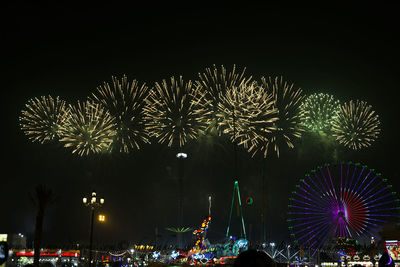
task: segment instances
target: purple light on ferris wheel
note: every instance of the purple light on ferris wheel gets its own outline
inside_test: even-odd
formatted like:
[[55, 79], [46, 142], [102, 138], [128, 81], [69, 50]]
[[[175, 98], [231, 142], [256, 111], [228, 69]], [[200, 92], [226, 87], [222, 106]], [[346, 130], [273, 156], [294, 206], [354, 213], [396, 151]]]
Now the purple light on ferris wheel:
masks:
[[312, 171], [299, 181], [289, 200], [288, 222], [292, 237], [301, 245], [309, 248], [315, 253], [317, 249], [322, 247], [327, 240], [340, 237], [349, 238], [356, 238], [362, 236], [376, 235], [382, 225], [388, 221], [399, 217], [400, 201], [387, 183], [387, 179], [383, 178], [372, 169], [349, 162], [331, 166], [327, 164]]

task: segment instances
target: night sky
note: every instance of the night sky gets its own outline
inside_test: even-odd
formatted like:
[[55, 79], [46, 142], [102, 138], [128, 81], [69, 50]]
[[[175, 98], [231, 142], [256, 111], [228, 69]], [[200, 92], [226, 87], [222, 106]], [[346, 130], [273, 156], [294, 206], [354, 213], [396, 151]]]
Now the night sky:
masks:
[[[213, 197], [212, 211], [213, 217], [209, 231], [210, 241], [217, 241], [225, 236], [234, 178], [232, 143], [222, 139], [210, 144], [192, 142], [182, 149], [153, 144], [128, 155], [115, 154], [85, 157], [78, 157], [58, 144], [41, 145], [30, 142], [20, 129], [18, 118], [26, 102], [31, 98], [44, 95], [59, 96], [70, 103], [83, 100], [105, 81], [110, 82], [112, 75], [120, 77], [124, 74], [152, 86], [157, 81], [182, 74], [185, 79], [197, 79], [199, 73], [213, 64], [226, 66], [230, 70], [234, 63], [258, 80], [263, 76], [280, 76], [302, 88], [305, 94], [320, 92], [334, 94], [341, 102], [358, 99], [367, 101], [380, 116], [382, 130], [378, 140], [369, 148], [355, 152], [340, 147], [339, 159], [360, 162], [383, 173], [393, 184], [394, 190], [400, 191], [398, 160], [398, 108], [399, 20], [397, 6], [380, 5], [349, 6], [345, 5], [329, 6], [234, 4], [207, 5], [203, 2], [173, 4], [145, 1], [146, 5], [129, 6], [122, 4], [62, 4], [53, 2], [29, 3], [19, 1], [5, 8], [6, 19], [3, 30], [3, 63], [2, 102], [5, 109], [3, 115], [3, 154], [0, 198], [2, 209], [0, 224], [0, 232], [25, 233], [29, 238], [33, 237], [35, 208], [28, 197], [38, 183], [44, 183], [54, 191], [57, 200], [49, 207], [45, 220], [44, 245], [64, 244], [88, 240], [89, 210], [82, 205], [82, 197], [95, 189], [106, 201], [103, 211], [107, 218], [107, 223], [95, 226], [95, 239], [110, 243], [121, 240], [128, 240], [132, 243], [154, 242], [156, 226], [163, 240], [173, 237], [165, 227], [177, 226], [177, 186], [178, 164], [174, 154], [183, 150], [190, 156], [185, 162], [185, 194], [184, 203], [185, 225], [197, 228], [208, 211], [208, 195]], [[283, 149], [280, 159], [272, 156], [267, 159], [267, 230], [269, 239], [280, 241], [288, 239], [286, 216], [289, 193], [300, 177], [317, 165], [335, 160], [329, 150], [323, 152], [317, 141], [311, 145], [299, 140], [293, 150]], [[238, 172], [242, 197], [252, 196], [255, 204], [244, 209], [246, 223], [252, 239], [260, 239], [260, 189], [261, 160], [239, 149]]]

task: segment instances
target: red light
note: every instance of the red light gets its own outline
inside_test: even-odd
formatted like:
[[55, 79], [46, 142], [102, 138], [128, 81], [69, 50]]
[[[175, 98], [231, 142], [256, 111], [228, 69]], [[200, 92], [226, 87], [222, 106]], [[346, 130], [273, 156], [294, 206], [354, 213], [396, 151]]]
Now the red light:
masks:
[[17, 256], [34, 256], [34, 253], [32, 252], [19, 252], [18, 251]]
[[[34, 256], [34, 253], [32, 252], [17, 252], [16, 255], [19, 256]], [[80, 255], [76, 253], [61, 253], [61, 257], [62, 256], [67, 257], [79, 257]], [[49, 256], [56, 257], [60, 256], [58, 253], [40, 253], [40, 256]]]

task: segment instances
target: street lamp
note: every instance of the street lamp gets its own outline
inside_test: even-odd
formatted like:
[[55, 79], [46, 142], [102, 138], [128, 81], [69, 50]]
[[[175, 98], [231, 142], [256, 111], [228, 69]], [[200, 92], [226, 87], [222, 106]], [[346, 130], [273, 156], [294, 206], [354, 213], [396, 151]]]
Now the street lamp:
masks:
[[186, 159], [187, 158], [187, 154], [182, 152], [178, 153], [177, 153], [176, 157], [179, 159]]
[[[181, 152], [176, 154], [176, 156], [179, 162], [179, 177], [178, 182], [179, 194], [179, 198], [178, 217], [178, 227], [182, 227], [183, 225], [183, 186], [184, 166], [184, 160], [189, 156], [185, 153]], [[179, 248], [182, 248], [182, 238], [181, 233], [177, 233], [178, 240], [178, 244]]]
[[105, 222], [105, 215], [101, 214], [98, 216], [98, 221], [101, 222]]
[[85, 197], [83, 197], [82, 201], [85, 206], [90, 208], [91, 212], [90, 232], [90, 236], [89, 253], [89, 267], [93, 266], [92, 265], [92, 254], [93, 234], [94, 216], [95, 210], [96, 208], [100, 208], [104, 203], [104, 198], [100, 198], [98, 202], [98, 200], [96, 196], [96, 192], [94, 190], [91, 194], [91, 196], [89, 198]]

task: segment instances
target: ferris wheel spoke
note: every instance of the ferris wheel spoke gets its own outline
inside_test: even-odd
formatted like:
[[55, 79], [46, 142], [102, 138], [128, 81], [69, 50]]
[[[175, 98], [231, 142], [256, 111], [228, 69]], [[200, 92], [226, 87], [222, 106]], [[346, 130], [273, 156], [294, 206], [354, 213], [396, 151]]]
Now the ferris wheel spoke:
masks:
[[316, 215], [323, 215], [326, 213], [317, 213], [313, 212], [315, 213], [311, 212], [292, 212], [289, 214], [298, 214], [307, 215], [311, 214]]
[[[297, 193], [297, 190], [295, 194], [296, 194], [305, 198], [306, 199], [307, 199], [317, 204], [318, 204], [318, 198], [317, 198], [312, 194], [305, 189], [300, 186], [296, 187], [298, 188], [308, 195], [310, 197], [307, 197], [301, 194]], [[316, 200], [311, 200], [311, 198], [315, 199]], [[317, 193], [316, 191], [315, 193]]]
[[[367, 203], [370, 204], [376, 202], [379, 200], [390, 197], [391, 195], [392, 197], [392, 193], [390, 192], [386, 194], [374, 199], [375, 200], [371, 200], [371, 201]], [[396, 200], [392, 200], [390, 201], [391, 203], [395, 201]]]
[[300, 227], [302, 226], [312, 224], [310, 225], [315, 225], [316, 222], [317, 224], [317, 222], [326, 220], [326, 219], [322, 217], [317, 217], [319, 218], [314, 220], [310, 220], [308, 221], [303, 223], [297, 224], [291, 227], [294, 228]]
[[297, 208], [302, 209], [314, 211], [319, 211], [323, 212], [323, 210], [321, 209], [316, 209], [305, 207], [293, 205], [290, 205], [294, 208]]
[[[337, 200], [338, 199], [337, 196], [335, 188], [332, 181], [331, 174], [329, 170], [329, 166], [326, 166], [326, 168], [329, 178], [330, 182], [330, 186], [328, 183], [328, 187], [331, 186], [330, 188], [330, 192], [332, 190], [333, 193], [332, 194], [334, 198], [335, 199]], [[326, 181], [325, 176], [322, 171], [321, 169], [321, 172], [323, 176], [325, 181]]]
[[390, 208], [385, 208], [373, 210], [368, 210], [371, 212], [378, 212], [390, 210], [399, 210], [399, 207], [388, 207]]
[[339, 217], [337, 220], [336, 226], [335, 229], [335, 235], [338, 236], [347, 237], [348, 235], [346, 230], [347, 224], [346, 220], [343, 218]]
[[314, 174], [315, 178], [319, 183], [319, 185], [316, 184], [314, 179], [310, 176], [312, 175], [306, 175], [312, 182], [314, 184], [315, 188], [319, 190], [322, 194], [323, 193], [328, 191], [320, 180], [320, 179], [316, 173], [316, 171], [314, 170], [311, 172]]
[[[295, 236], [296, 235], [303, 232], [307, 231], [311, 229], [314, 229], [315, 230], [317, 226], [326, 223], [322, 221], [323, 222], [320, 222], [316, 224], [314, 224], [310, 226], [308, 226], [296, 231], [294, 231]], [[308, 232], [304, 235], [307, 235], [311, 232]]]
[[352, 172], [350, 181], [347, 187], [348, 191], [350, 191], [354, 178], [356, 171], [357, 167], [356, 169], [356, 165]]
[[315, 240], [310, 247], [312, 247], [316, 242], [324, 240], [323, 239], [323, 235], [324, 237], [331, 228], [329, 226], [331, 225], [326, 225], [325, 227], [321, 228], [319, 232], [315, 233], [314, 234], [314, 235], [309, 238], [304, 244], [307, 244], [310, 240], [315, 239]]
[[370, 170], [359, 185], [357, 189], [355, 189], [355, 192], [360, 192], [361, 195], [362, 191], [361, 189], [364, 189], [365, 182], [365, 180], [366, 182], [369, 177], [371, 173], [371, 172]]
[[[350, 190], [353, 192], [357, 192], [356, 187], [360, 179], [360, 178], [362, 175], [365, 168], [363, 166], [358, 176], [357, 175], [357, 179], [355, 183], [354, 184], [353, 188]], [[361, 185], [360, 183], [359, 187]]]
[[[294, 198], [291, 199], [291, 200], [305, 205], [317, 208], [318, 206], [308, 203], [304, 201], [299, 200]], [[320, 211], [324, 211], [323, 209], [319, 209]]]
[[322, 247], [324, 243], [327, 239], [329, 235], [328, 232], [329, 232], [329, 228], [327, 228], [325, 232], [321, 233], [321, 238], [319, 239], [319, 243], [315, 248], [313, 253], [312, 256], [314, 256], [315, 252]]
[[372, 215], [370, 215], [368, 216], [375, 217], [400, 217], [398, 214], [376, 214]]
[[[360, 193], [360, 194], [367, 195], [375, 189], [373, 188], [368, 189], [368, 190], [365, 194], [364, 191], [368, 188], [369, 188], [370, 185], [375, 181], [378, 176], [379, 175], [375, 175], [363, 189]], [[378, 185], [375, 185], [375, 187], [378, 187]]]
[[388, 204], [396, 202], [393, 200], [389, 200], [391, 201], [387, 201], [385, 202], [379, 203], [372, 205], [369, 206], [369, 208], [372, 208], [385, 205]]
[[[321, 223], [317, 225], [315, 225], [313, 230], [309, 231], [297, 239], [300, 240], [301, 240], [306, 237], [309, 236], [309, 235], [314, 233], [313, 237], [314, 236], [316, 236], [316, 234], [321, 232], [321, 229], [325, 229], [329, 227], [330, 226], [331, 226], [330, 224], [325, 222], [326, 223]], [[310, 229], [309, 227], [308, 229]]]
[[363, 221], [359, 219], [355, 218], [351, 218], [348, 222], [348, 223], [351, 228], [351, 229], [355, 230], [356, 233], [362, 232], [363, 229], [365, 229], [366, 225], [365, 221]]
[[[372, 173], [371, 169], [369, 172], [364, 178], [361, 184], [360, 185], [360, 187], [362, 186], [361, 185], [365, 185], [366, 181], [370, 178], [370, 174]], [[365, 187], [363, 187], [363, 190], [360, 191], [360, 194], [363, 192]], [[362, 189], [360, 188], [359, 188], [357, 189]], [[373, 177], [372, 179], [374, 179]]]
[[352, 195], [351, 195], [346, 199], [342, 200], [347, 204], [345, 205], [350, 206], [355, 209], [361, 206], [365, 206], [365, 202], [363, 201], [354, 194]]
[[369, 195], [370, 196], [366, 198], [365, 201], [366, 201], [372, 198], [376, 195], [386, 190], [386, 188], [383, 188], [379, 190], [374, 193]]
[[[319, 218], [323, 218], [323, 216], [308, 216], [306, 217], [299, 217], [290, 219], [290, 221], [301, 221], [315, 219]], [[291, 214], [293, 213], [288, 213]]]
[[374, 227], [376, 227], [374, 228], [379, 227], [379, 225], [372, 222], [370, 222], [367, 220], [366, 220], [363, 222], [365, 225], [364, 229], [368, 227], [369, 226]]
[[387, 222], [384, 220], [376, 219], [368, 217], [366, 218], [365, 219], [365, 220], [370, 221], [374, 221], [382, 223], [383, 223]]
[[[309, 178], [313, 183], [315, 187], [316, 188], [317, 188], [319, 192], [318, 191], [317, 193], [315, 189], [314, 191], [318, 197], [319, 196], [322, 201], [329, 203], [330, 206], [334, 205], [337, 203], [337, 199], [333, 198], [332, 197], [328, 192], [329, 192], [322, 184], [320, 181], [320, 186], [317, 185], [311, 177], [312, 176], [308, 176]], [[320, 180], [320, 179], [316, 174], [314, 171], [314, 177], [315, 175], [316, 179]], [[325, 198], [324, 197], [324, 196], [329, 196]]]
[[[320, 189], [320, 192], [324, 195], [326, 194], [328, 197], [328, 199], [326, 199], [332, 203], [335, 203], [337, 200], [333, 195], [331, 191], [327, 188], [329, 187], [325, 188], [325, 187], [321, 181], [321, 180], [317, 175], [315, 171], [314, 174], [314, 175], [319, 182], [321, 187], [316, 186], [316, 188], [322, 188], [322, 192]], [[326, 183], [326, 180], [324, 176], [325, 181]], [[322, 171], [321, 172], [322, 174]]]

